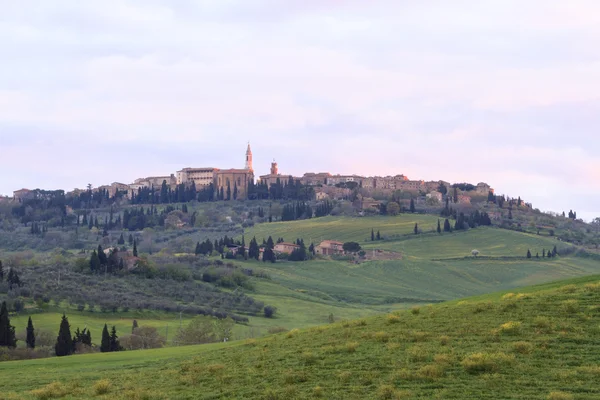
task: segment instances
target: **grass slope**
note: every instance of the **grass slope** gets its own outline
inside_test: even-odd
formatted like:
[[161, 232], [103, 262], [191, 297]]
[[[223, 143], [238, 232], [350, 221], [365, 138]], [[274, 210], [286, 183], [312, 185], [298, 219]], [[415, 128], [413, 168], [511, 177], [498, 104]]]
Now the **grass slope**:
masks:
[[600, 351], [600, 275], [525, 288], [513, 293], [499, 293], [413, 309], [351, 322], [346, 321], [300, 331], [296, 330], [267, 338], [233, 343], [103, 355], [99, 354], [40, 360], [0, 363], [0, 383], [6, 398], [48, 398], [56, 394], [76, 398], [92, 398], [103, 390], [99, 380], [109, 379], [108, 393], [97, 398], [198, 399], [297, 399], [316, 398], [339, 399], [409, 399], [413, 398], [454, 399], [595, 399], [600, 396], [599, 369]]
[[245, 237], [248, 242], [254, 235], [260, 243], [270, 235], [275, 240], [280, 237], [287, 241], [294, 241], [298, 238], [302, 238], [308, 244], [313, 241], [316, 245], [323, 240], [353, 241], [362, 242], [370, 239], [371, 230], [379, 231], [382, 236], [412, 233], [416, 222], [424, 230], [436, 229], [438, 218], [430, 215], [412, 214], [401, 214], [394, 217], [383, 216], [367, 217], [345, 217], [333, 216], [295, 221], [258, 224], [244, 231]]

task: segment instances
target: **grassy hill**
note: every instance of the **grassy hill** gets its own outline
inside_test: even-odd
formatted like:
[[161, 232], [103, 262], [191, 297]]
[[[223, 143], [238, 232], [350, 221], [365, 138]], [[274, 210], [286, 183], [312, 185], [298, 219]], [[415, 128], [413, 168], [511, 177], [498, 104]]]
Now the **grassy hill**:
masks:
[[296, 330], [262, 339], [203, 346], [184, 347], [145, 351], [87, 355], [27, 361], [0, 363], [0, 382], [5, 398], [41, 399], [45, 398], [178, 399], [295, 399], [316, 398], [339, 399], [410, 399], [414, 398], [461, 399], [597, 399], [600, 395], [599, 370], [600, 338], [600, 275], [525, 288], [509, 293], [503, 292], [401, 311], [360, 320], [342, 322], [301, 330]]

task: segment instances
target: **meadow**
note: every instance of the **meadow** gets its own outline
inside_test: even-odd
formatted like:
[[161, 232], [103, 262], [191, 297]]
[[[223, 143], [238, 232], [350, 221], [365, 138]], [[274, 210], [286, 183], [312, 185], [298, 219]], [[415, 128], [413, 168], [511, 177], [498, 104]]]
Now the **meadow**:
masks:
[[402, 399], [430, 398], [435, 399], [597, 399], [600, 395], [599, 371], [600, 337], [599, 321], [600, 277], [596, 275], [485, 295], [350, 321], [342, 321], [302, 330], [294, 330], [264, 338], [219, 344], [106, 354], [96, 354], [37, 360], [0, 363], [0, 384], [6, 399], [88, 398], [139, 399]]

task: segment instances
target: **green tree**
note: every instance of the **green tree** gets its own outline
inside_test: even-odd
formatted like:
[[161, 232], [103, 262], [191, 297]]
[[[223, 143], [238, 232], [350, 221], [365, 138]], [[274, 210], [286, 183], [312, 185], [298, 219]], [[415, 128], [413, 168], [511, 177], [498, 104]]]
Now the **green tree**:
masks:
[[266, 318], [272, 318], [275, 314], [278, 308], [268, 305], [264, 307], [264, 314]]
[[138, 324], [137, 320], [133, 320], [132, 327], [132, 333], [133, 333], [135, 329], [139, 327]]
[[99, 272], [101, 267], [100, 260], [96, 251], [97, 250], [93, 250], [92, 254], [90, 258], [90, 270], [93, 272]]
[[386, 208], [387, 214], [393, 216], [398, 215], [400, 211], [400, 206], [397, 202], [393, 201], [391, 201], [387, 204]]
[[108, 351], [114, 352], [123, 350], [119, 342], [118, 337], [116, 332], [116, 328], [117, 327], [113, 326], [112, 327], [110, 335], [110, 341], [109, 339], [110, 345], [110, 350]]
[[526, 257], [529, 259], [531, 259], [532, 256], [530, 251], [528, 248]]
[[17, 340], [16, 341], [15, 328], [10, 323], [10, 321], [7, 306], [5, 301], [3, 301], [0, 310], [0, 347], [5, 346], [3, 347], [15, 348]]
[[28, 348], [33, 349], [35, 348], [35, 333], [34, 328], [31, 317], [29, 317], [27, 326], [26, 331], [26, 344]]
[[160, 196], [160, 202], [164, 204], [167, 203], [168, 203], [168, 191], [167, 184], [166, 180], [163, 180], [161, 187]]
[[101, 345], [100, 350], [102, 352], [110, 352], [111, 348], [110, 335], [106, 324], [105, 323], [102, 333]]
[[415, 223], [414, 229], [414, 233], [416, 236], [419, 232], [418, 229], [418, 225], [419, 224]]
[[351, 253], [355, 253], [361, 250], [361, 247], [359, 243], [355, 242], [345, 242], [343, 245], [343, 250], [346, 252]]
[[56, 356], [67, 356], [73, 354], [73, 342], [67, 317], [63, 314], [60, 325], [59, 332], [55, 346], [55, 352]]
[[371, 241], [374, 241], [375, 240], [375, 236], [374, 231], [372, 228], [371, 235]]
[[379, 229], [376, 234], [376, 240], [380, 240], [382, 239], [381, 237]]
[[446, 217], [444, 224], [444, 232], [451, 232], [451, 228], [449, 220]]
[[118, 244], [120, 245], [124, 245], [125, 243], [125, 241], [123, 233], [122, 232], [118, 240]]
[[413, 213], [416, 211], [415, 206], [414, 200], [415, 199], [411, 198], [410, 203], [410, 212]]
[[134, 238], [133, 245], [133, 255], [134, 257], [138, 257], [137, 242]]
[[437, 225], [437, 233], [440, 234], [441, 234], [441, 226], [440, 221], [438, 218]]
[[236, 200], [237, 200], [238, 192], [237, 183], [234, 183], [233, 195], [233, 199]]

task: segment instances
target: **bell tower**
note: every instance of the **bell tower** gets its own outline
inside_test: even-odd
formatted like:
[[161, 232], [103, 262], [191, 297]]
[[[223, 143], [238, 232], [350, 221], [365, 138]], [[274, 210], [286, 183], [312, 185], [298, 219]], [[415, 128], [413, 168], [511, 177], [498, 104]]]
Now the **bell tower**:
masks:
[[278, 164], [277, 164], [274, 159], [273, 162], [271, 164], [270, 174], [273, 175], [278, 175]]
[[252, 158], [252, 153], [249, 141], [248, 144], [247, 148], [246, 155], [245, 169], [248, 170], [253, 171]]

